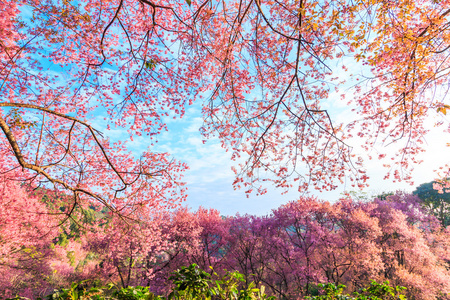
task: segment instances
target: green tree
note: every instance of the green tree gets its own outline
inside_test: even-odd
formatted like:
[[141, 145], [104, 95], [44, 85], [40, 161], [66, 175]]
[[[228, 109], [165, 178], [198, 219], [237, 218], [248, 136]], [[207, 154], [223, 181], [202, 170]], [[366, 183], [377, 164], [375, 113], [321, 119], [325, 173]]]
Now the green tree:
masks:
[[417, 187], [413, 194], [418, 196], [423, 202], [426, 207], [438, 218], [444, 228], [450, 224], [450, 193], [445, 193], [441, 194], [432, 186], [437, 182], [433, 181], [432, 182], [424, 183]]

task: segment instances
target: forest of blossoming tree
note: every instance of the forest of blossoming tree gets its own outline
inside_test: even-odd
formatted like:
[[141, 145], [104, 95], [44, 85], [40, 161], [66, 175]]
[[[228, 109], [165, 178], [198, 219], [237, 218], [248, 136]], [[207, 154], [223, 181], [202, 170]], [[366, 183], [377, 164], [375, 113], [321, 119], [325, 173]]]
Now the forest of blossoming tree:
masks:
[[32, 299], [49, 294], [56, 288], [69, 287], [73, 281], [112, 283], [117, 287], [146, 286], [159, 295], [167, 295], [172, 287], [167, 280], [171, 273], [183, 266], [194, 263], [210, 273], [226, 274], [226, 270], [238, 270], [244, 277], [243, 288], [253, 283], [267, 287], [267, 293], [281, 299], [303, 299], [321, 282], [345, 284], [347, 293], [357, 291], [374, 280], [378, 282], [389, 280], [392, 284], [406, 287], [408, 299], [446, 299], [450, 292], [450, 229], [445, 227], [423, 205], [417, 196], [399, 193], [380, 199], [371, 199], [363, 202], [345, 198], [332, 204], [309, 197], [290, 202], [261, 217], [249, 215], [222, 217], [217, 210], [200, 208], [195, 212], [182, 208], [169, 212], [152, 213], [144, 208], [131, 214], [140, 222], [131, 222], [115, 214], [77, 219], [83, 224], [84, 232], [65, 227], [62, 232], [55, 226], [58, 220], [50, 213], [51, 209], [16, 185], [1, 185], [0, 221], [1, 239], [0, 248], [0, 297], [25, 296]]

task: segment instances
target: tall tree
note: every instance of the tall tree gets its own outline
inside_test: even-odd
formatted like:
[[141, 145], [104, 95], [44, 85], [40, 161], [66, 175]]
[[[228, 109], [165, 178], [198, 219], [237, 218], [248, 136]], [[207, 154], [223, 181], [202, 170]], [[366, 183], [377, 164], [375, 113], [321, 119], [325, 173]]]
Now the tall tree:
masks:
[[[385, 165], [395, 180], [407, 179], [426, 132], [424, 121], [437, 111], [444, 117], [449, 106], [445, 99], [448, 69], [448, 24], [450, 16], [446, 1], [425, 0], [388, 2], [384, 1], [319, 1], [291, 0], [282, 2], [245, 0], [214, 1], [168, 0], [120, 0], [68, 1], [4, 0], [1, 7], [0, 86], [2, 172], [18, 168], [25, 170], [20, 178], [36, 185], [47, 182], [72, 193], [74, 204], [83, 203], [88, 196], [118, 211], [129, 204], [171, 205], [176, 197], [160, 197], [162, 189], [170, 195], [182, 186], [177, 175], [185, 166], [172, 160], [165, 154], [146, 152], [138, 159], [128, 151], [125, 142], [112, 143], [98, 131], [99, 126], [119, 127], [127, 131], [122, 140], [142, 135], [151, 136], [150, 143], [165, 126], [164, 116], [183, 116], [186, 106], [208, 94], [203, 103], [204, 125], [201, 130], [205, 136], [218, 135], [235, 160], [244, 160], [236, 170], [235, 186], [264, 193], [262, 181], [271, 180], [278, 186], [286, 188], [297, 182], [299, 188], [333, 189], [346, 176], [356, 185], [363, 186], [368, 178], [361, 158], [352, 153], [352, 144], [362, 142], [367, 150], [377, 145], [404, 141], [398, 151], [380, 150], [378, 157], [391, 156], [393, 162]], [[351, 79], [356, 86], [353, 101], [360, 116], [358, 120], [341, 123], [322, 106], [324, 101], [336, 101], [342, 85], [339, 74], [349, 60], [361, 62], [363, 76]]]
[[26, 190], [15, 182], [0, 176], [0, 298], [14, 297], [19, 291], [24, 296], [33, 297], [45, 292], [51, 287], [46, 279], [51, 275], [51, 266], [49, 258], [54, 254], [51, 248], [52, 240], [57, 237], [59, 218], [50, 212], [42, 202], [36, 197], [29, 195]]
[[163, 250], [168, 248], [167, 244], [168, 236], [163, 236], [163, 231], [164, 223], [154, 214], [148, 210], [134, 211], [133, 219], [138, 221], [132, 222], [128, 222], [116, 214], [111, 214], [107, 223], [102, 226], [94, 226], [91, 231], [87, 236], [84, 247], [98, 255], [98, 262], [96, 273], [101, 280], [108, 281], [112, 281], [122, 287], [141, 285], [147, 285], [154, 274], [153, 268], [157, 260], [158, 256], [162, 255]]

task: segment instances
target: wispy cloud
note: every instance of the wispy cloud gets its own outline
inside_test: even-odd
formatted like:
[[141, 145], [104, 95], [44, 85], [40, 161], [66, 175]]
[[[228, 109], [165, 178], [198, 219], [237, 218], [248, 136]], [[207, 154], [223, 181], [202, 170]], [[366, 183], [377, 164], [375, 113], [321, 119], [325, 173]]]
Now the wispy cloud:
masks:
[[[235, 177], [230, 167], [234, 164], [230, 159], [231, 155], [223, 149], [218, 139], [210, 139], [205, 144], [199, 130], [203, 122], [198, 104], [188, 108], [185, 115], [182, 119], [168, 118], [168, 131], [158, 136], [158, 143], [150, 147], [153, 152], [168, 152], [176, 159], [187, 163], [190, 168], [185, 174], [188, 190], [188, 197], [186, 205], [196, 209], [200, 206], [218, 209], [223, 215], [232, 215], [238, 212], [242, 214], [248, 213], [260, 215], [267, 214], [273, 209], [286, 202], [297, 199], [301, 195], [294, 189], [283, 195], [281, 190], [268, 186], [268, 193], [261, 196], [250, 195], [248, 199], [243, 190], [233, 190], [232, 183]], [[432, 127], [436, 120], [430, 119], [427, 125], [432, 131], [425, 137], [427, 152], [419, 154], [417, 159], [425, 161], [416, 167], [412, 175], [416, 185], [433, 180], [436, 175], [433, 171], [450, 161], [450, 148], [444, 145], [450, 140], [450, 133], [442, 131], [442, 127]], [[367, 190], [368, 194], [379, 194], [385, 191], [405, 190], [412, 191], [415, 187], [403, 182], [395, 183], [388, 180], [383, 180], [386, 170], [378, 159], [371, 160], [366, 159], [364, 165], [370, 178], [369, 182], [370, 186]], [[345, 122], [355, 117], [355, 113], [340, 100], [335, 99], [332, 103], [328, 103], [324, 106], [335, 116], [335, 122]], [[343, 192], [352, 190], [350, 182], [345, 182], [334, 191], [330, 192], [312, 192], [320, 198], [329, 201], [335, 201], [341, 197]], [[148, 137], [135, 137], [133, 141], [128, 141], [128, 146], [137, 155], [148, 147], [150, 143]], [[114, 128], [104, 133], [114, 139], [128, 138], [128, 134], [122, 128]], [[365, 156], [372, 153], [365, 153], [355, 139], [355, 152]], [[97, 126], [105, 126], [103, 121], [97, 120]], [[391, 145], [392, 152], [397, 150], [399, 146]], [[336, 94], [332, 97], [338, 98]]]

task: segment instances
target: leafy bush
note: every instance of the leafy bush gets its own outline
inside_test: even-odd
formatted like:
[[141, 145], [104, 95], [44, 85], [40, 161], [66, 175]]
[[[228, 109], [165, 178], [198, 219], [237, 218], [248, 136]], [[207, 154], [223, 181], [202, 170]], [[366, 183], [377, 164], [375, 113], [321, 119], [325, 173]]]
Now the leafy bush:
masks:
[[349, 295], [343, 295], [342, 293], [346, 286], [342, 284], [336, 285], [332, 283], [318, 284], [318, 285], [323, 291], [323, 295], [306, 297], [306, 299], [315, 300], [345, 300], [349, 299], [356, 300], [402, 300], [406, 299], [405, 295], [401, 292], [407, 288], [403, 287], [396, 286], [394, 287], [390, 286], [389, 281], [381, 283], [377, 283], [376, 281], [372, 281], [369, 287], [363, 289], [359, 292], [355, 292], [353, 297]]
[[[224, 276], [213, 281], [210, 274], [199, 268], [196, 264], [193, 264], [188, 267], [183, 267], [175, 272], [169, 279], [173, 280], [175, 287], [173, 291], [169, 296], [169, 300], [172, 299], [194, 300], [201, 299], [245, 300], [272, 300], [276, 297], [266, 295], [264, 286], [257, 288], [253, 281], [250, 283], [247, 288], [241, 288], [241, 282], [245, 282], [244, 276], [237, 271], [227, 272]], [[217, 273], [212, 273], [217, 277], [218, 277]]]
[[372, 281], [369, 287], [361, 290], [361, 293], [356, 292], [355, 295], [358, 300], [372, 299], [375, 300], [398, 300], [396, 299], [402, 300], [407, 298], [403, 295], [402, 291], [407, 289], [405, 287], [397, 286], [390, 286], [389, 280], [382, 283], [378, 283], [374, 281]]
[[[114, 285], [112, 283], [106, 287], [88, 287], [87, 281], [73, 282], [70, 288], [64, 288], [54, 291], [43, 299], [50, 300], [163, 300], [165, 297], [157, 296], [150, 292], [148, 287], [136, 286], [137, 287], [130, 286], [126, 288], [122, 288], [113, 292], [110, 291]], [[6, 300], [30, 300], [22, 297], [16, 297]]]
[[[243, 288], [245, 280], [244, 275], [236, 271], [227, 271], [221, 278], [217, 273], [213, 271], [213, 275], [218, 279], [211, 279], [211, 275], [198, 267], [195, 263], [187, 267], [182, 267], [176, 271], [168, 278], [173, 282], [174, 286], [167, 300], [275, 300], [275, 297], [266, 295], [264, 286], [258, 287], [252, 282]], [[113, 292], [111, 290], [115, 285], [111, 284], [106, 287], [97, 287], [94, 281], [94, 286], [89, 287], [89, 281], [73, 282], [70, 288], [57, 290], [43, 298], [47, 300], [165, 300], [165, 297], [155, 295], [149, 291], [149, 287], [136, 286], [136, 287], [131, 286], [119, 289]], [[394, 287], [390, 285], [389, 281], [379, 283], [372, 281], [369, 287], [362, 289], [351, 296], [343, 293], [346, 286], [342, 284], [336, 285], [332, 283], [319, 284], [316, 286], [321, 295], [308, 296], [306, 299], [311, 300], [402, 300], [406, 299], [402, 292], [407, 288], [396, 286]], [[29, 299], [21, 297], [16, 297], [5, 300], [29, 300]]]
[[201, 269], [195, 264], [191, 264], [190, 266], [186, 267], [182, 267], [174, 272], [172, 276], [168, 280], [172, 280], [175, 285], [175, 287], [169, 295], [169, 299], [183, 299], [187, 300], [194, 299], [210, 299], [213, 294], [213, 289], [210, 288], [211, 280], [209, 279], [211, 275]]
[[70, 288], [67, 289], [63, 288], [59, 290], [56, 290], [52, 293], [46, 296], [44, 299], [53, 300], [101, 300], [105, 299], [104, 294], [105, 288], [96, 287], [96, 286], [88, 288], [87, 284], [87, 280], [79, 282], [73, 282]]
[[152, 292], [150, 292], [148, 287], [137, 286], [137, 287], [130, 286], [126, 288], [123, 288], [113, 293], [114, 296], [119, 300], [156, 300], [163, 299], [165, 298], [159, 296], [155, 296]]

